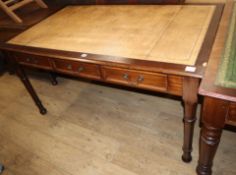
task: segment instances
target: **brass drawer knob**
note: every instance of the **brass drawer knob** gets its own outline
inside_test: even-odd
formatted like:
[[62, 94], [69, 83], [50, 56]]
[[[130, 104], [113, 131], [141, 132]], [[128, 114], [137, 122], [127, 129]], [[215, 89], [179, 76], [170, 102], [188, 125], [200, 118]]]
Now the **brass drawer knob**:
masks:
[[67, 67], [68, 70], [71, 70], [72, 69], [72, 65], [70, 64], [68, 64]]
[[129, 76], [126, 72], [123, 76], [124, 79], [127, 80], [129, 79]]
[[137, 82], [140, 83], [144, 81], [144, 77], [141, 75], [139, 75], [137, 79]]
[[78, 68], [78, 72], [80, 73], [80, 72], [84, 71], [84, 66], [83, 68], [82, 66]]
[[31, 62], [31, 59], [29, 58], [26, 59], [27, 62]]

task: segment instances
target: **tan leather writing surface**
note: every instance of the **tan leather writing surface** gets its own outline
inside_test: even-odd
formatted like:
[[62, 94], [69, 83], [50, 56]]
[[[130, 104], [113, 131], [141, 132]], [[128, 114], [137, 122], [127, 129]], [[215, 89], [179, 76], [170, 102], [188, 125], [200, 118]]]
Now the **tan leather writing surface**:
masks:
[[108, 55], [165, 62], [171, 63], [193, 65], [196, 60], [215, 9], [215, 6], [204, 6], [190, 5], [186, 6], [176, 5], [169, 6], [161, 5], [135, 5], [115, 5], [111, 6], [69, 6], [11, 40], [9, 43], [20, 45], [71, 51]]

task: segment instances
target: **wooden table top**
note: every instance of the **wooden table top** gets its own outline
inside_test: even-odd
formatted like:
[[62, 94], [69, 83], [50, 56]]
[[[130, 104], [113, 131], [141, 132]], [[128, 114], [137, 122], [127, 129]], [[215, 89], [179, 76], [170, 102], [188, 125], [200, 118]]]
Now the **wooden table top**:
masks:
[[105, 6], [69, 6], [65, 8], [9, 41], [9, 44], [68, 51], [72, 51], [121, 57], [170, 63], [188, 65], [194, 65], [197, 59], [206, 35], [209, 26], [215, 10], [215, 5], [124, 5], [107, 5]]
[[199, 91], [201, 95], [213, 97], [233, 102], [236, 102], [236, 62], [235, 46], [236, 38], [235, 28], [236, 22], [236, 3], [230, 0], [228, 4], [225, 8], [224, 12], [218, 32], [209, 61], [206, 73], [201, 84]]

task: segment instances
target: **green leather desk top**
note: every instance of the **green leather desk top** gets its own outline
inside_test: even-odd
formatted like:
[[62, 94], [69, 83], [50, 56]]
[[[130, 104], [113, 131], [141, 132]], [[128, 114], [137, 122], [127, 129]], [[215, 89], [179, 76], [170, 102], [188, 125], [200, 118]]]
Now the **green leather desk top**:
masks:
[[234, 3], [234, 9], [232, 17], [231, 22], [228, 33], [227, 41], [226, 42], [226, 46], [221, 58], [221, 63], [218, 72], [217, 78], [215, 84], [223, 87], [230, 88], [236, 88], [236, 3]]

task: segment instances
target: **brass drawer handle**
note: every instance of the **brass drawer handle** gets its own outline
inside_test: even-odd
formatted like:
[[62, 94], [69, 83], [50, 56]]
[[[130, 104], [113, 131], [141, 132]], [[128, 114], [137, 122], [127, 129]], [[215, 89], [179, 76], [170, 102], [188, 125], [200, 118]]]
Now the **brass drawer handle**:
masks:
[[83, 68], [82, 66], [78, 68], [78, 72], [80, 73], [80, 72], [84, 71], [84, 66]]
[[141, 75], [139, 75], [136, 81], [132, 82], [132, 80], [129, 84], [132, 86], [138, 86], [140, 82], [141, 84], [144, 80], [144, 77]]
[[72, 69], [72, 65], [70, 64], [68, 64], [67, 67], [68, 70], [71, 70]]
[[140, 83], [144, 81], [144, 77], [141, 75], [139, 75], [137, 79], [137, 83]]
[[127, 80], [129, 79], [129, 76], [126, 72], [123, 76], [124, 79]]

